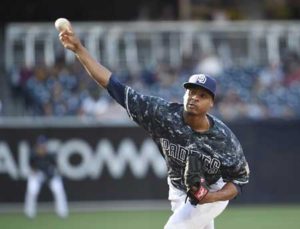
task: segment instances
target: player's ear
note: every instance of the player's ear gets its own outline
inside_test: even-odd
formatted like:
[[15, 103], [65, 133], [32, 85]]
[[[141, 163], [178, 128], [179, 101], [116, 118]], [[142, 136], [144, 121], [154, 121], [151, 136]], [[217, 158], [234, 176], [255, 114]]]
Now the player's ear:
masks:
[[212, 98], [210, 102], [210, 107], [211, 109], [214, 105], [214, 99]]

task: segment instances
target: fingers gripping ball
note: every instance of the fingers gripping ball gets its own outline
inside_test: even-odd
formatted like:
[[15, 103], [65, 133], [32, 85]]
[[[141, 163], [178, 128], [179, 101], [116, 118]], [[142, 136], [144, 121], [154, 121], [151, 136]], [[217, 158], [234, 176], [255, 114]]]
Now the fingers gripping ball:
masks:
[[198, 154], [192, 154], [188, 156], [186, 166], [185, 165], [184, 179], [187, 191], [187, 197], [192, 205], [196, 205], [205, 197], [208, 192], [208, 187], [205, 181], [204, 176], [202, 170], [202, 163], [201, 159]]
[[69, 30], [71, 29], [71, 25], [70, 21], [65, 18], [58, 18], [55, 22], [55, 28], [60, 32], [64, 31], [69, 29]]

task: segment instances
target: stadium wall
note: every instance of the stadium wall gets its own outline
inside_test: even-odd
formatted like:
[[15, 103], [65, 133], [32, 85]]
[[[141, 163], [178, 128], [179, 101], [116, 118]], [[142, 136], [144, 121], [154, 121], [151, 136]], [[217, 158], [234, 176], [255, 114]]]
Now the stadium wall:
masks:
[[[49, 138], [48, 149], [53, 153], [57, 153], [59, 168], [63, 175], [69, 201], [133, 200], [152, 199], [166, 199], [168, 191], [166, 180], [166, 169], [163, 159], [156, 146], [143, 129], [139, 128], [134, 125], [53, 125], [11, 125], [2, 123], [0, 130], [0, 203], [15, 203], [23, 201], [26, 183], [26, 177], [29, 171], [28, 162], [28, 157], [35, 138], [40, 134], [46, 134]], [[233, 201], [233, 203], [277, 203], [300, 202], [300, 185], [297, 181], [299, 176], [298, 166], [300, 159], [300, 143], [299, 139], [300, 120], [287, 121], [281, 120], [270, 120], [268, 121], [256, 121], [234, 122], [228, 124], [234, 131], [240, 140], [249, 163], [251, 172], [250, 182], [244, 189], [242, 195]], [[42, 201], [48, 201], [52, 199], [51, 193], [46, 186], [38, 199]]]

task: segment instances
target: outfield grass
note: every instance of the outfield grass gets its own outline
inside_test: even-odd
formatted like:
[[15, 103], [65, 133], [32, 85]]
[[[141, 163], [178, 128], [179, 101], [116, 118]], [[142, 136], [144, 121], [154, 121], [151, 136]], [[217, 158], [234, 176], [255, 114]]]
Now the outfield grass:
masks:
[[[60, 219], [53, 213], [39, 213], [37, 217], [33, 220], [26, 219], [23, 214], [18, 213], [0, 214], [0, 228], [4, 229], [86, 229], [157, 229], [162, 228], [171, 213], [170, 211], [131, 211], [127, 212], [123, 211], [111, 211], [107, 212], [103, 211], [98, 212], [76, 213], [71, 213], [67, 219]], [[251, 207], [228, 207], [224, 213], [216, 219], [216, 229], [287, 229], [300, 229], [300, 206], [264, 206], [260, 207], [255, 206]]]

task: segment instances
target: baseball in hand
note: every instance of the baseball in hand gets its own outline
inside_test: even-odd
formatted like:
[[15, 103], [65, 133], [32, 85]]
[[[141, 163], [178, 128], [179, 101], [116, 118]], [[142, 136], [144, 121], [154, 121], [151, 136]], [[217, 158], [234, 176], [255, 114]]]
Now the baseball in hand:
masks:
[[60, 32], [64, 31], [68, 29], [71, 29], [71, 25], [69, 21], [70, 20], [68, 20], [65, 18], [58, 18], [55, 22], [55, 28]]

